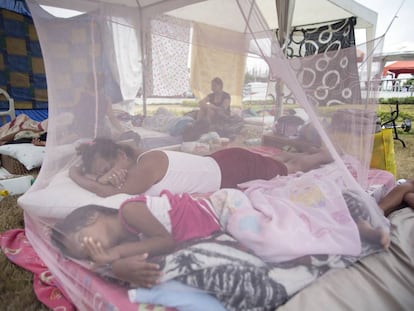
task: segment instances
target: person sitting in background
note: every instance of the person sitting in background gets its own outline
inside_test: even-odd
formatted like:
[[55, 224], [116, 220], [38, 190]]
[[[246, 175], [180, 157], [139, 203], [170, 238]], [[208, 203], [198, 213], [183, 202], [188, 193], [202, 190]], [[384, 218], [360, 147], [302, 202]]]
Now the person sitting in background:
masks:
[[200, 101], [199, 104], [200, 109], [198, 113], [197, 120], [206, 120], [209, 124], [214, 123], [226, 117], [230, 117], [230, 108], [231, 98], [229, 94], [223, 90], [223, 82], [218, 76], [211, 81], [211, 87], [212, 93], [208, 94], [205, 98]]
[[211, 87], [212, 93], [209, 94], [199, 102], [199, 109], [189, 113], [188, 116], [191, 113], [195, 121], [187, 126], [182, 132], [182, 137], [184, 142], [197, 140], [204, 134], [210, 132], [217, 132], [221, 137], [225, 137], [231, 139], [235, 138], [238, 133], [240, 133], [244, 123], [243, 119], [238, 114], [231, 114], [230, 106], [231, 98], [229, 93], [223, 91], [223, 81], [218, 76], [211, 81]]

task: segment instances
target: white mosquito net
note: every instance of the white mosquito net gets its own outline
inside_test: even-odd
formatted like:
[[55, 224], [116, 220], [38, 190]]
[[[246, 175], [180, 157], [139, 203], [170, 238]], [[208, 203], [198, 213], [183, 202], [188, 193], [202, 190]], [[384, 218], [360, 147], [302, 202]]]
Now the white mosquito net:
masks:
[[[116, 310], [135, 310], [148, 304], [180, 309], [176, 302], [196, 295], [196, 304], [205, 300], [206, 307], [218, 304], [228, 310], [251, 309], [273, 309], [331, 268], [345, 267], [361, 257], [383, 249], [381, 242], [365, 236], [358, 222], [382, 234], [388, 233], [388, 224], [374, 199], [367, 192], [371, 153], [376, 126], [377, 76], [381, 69], [376, 57], [381, 48], [381, 40], [369, 42], [362, 46], [354, 46], [354, 19], [308, 27], [291, 29], [282, 48], [278, 43], [275, 31], [269, 27], [258, 6], [251, 0], [226, 0], [212, 10], [210, 1], [198, 1], [186, 6], [190, 1], [163, 1], [162, 11], [157, 4], [128, 6], [98, 1], [67, 1], [75, 16], [59, 17], [40, 4], [59, 7], [63, 2], [29, 0], [29, 4], [43, 52], [48, 85], [49, 117], [46, 154], [40, 173], [33, 186], [18, 200], [25, 213], [26, 233], [32, 245], [52, 273], [65, 296], [80, 310], [96, 310], [104, 307]], [[132, 264], [130, 277], [123, 277], [114, 272], [114, 259], [107, 264], [91, 266], [92, 254], [79, 258], [61, 250], [62, 246], [80, 248], [85, 241], [74, 233], [91, 224], [86, 215], [83, 222], [57, 227], [72, 211], [89, 204], [101, 205], [117, 210], [124, 201], [142, 193], [124, 193], [120, 184], [111, 184], [104, 174], [116, 164], [108, 160], [98, 173], [86, 167], [86, 158], [79, 157], [78, 150], [92, 150], [101, 136], [143, 150], [159, 149], [208, 154], [222, 148], [243, 147], [266, 156], [281, 155], [281, 145], [261, 146], [261, 140], [282, 138], [296, 142], [295, 153], [307, 152], [309, 158], [321, 149], [330, 153], [329, 163], [311, 170], [272, 178], [244, 181], [242, 191], [207, 189], [202, 197], [210, 197], [209, 206], [224, 212], [227, 223], [221, 226], [222, 231], [157, 252], [147, 260], [158, 262], [163, 273], [161, 287], [166, 300], [145, 300], [141, 291], [127, 292], [143, 285], [133, 281], [136, 274]], [[218, 76], [231, 97], [230, 114], [208, 128], [199, 125], [197, 103], [211, 92], [211, 81]], [[269, 78], [268, 96], [257, 103], [243, 100], [247, 64], [251, 58], [261, 61]], [[238, 203], [250, 206], [244, 214], [260, 220], [254, 227], [234, 210]], [[82, 167], [80, 174], [89, 181], [76, 183], [69, 173], [72, 167]], [[173, 180], [169, 192], [195, 192], [176, 186], [187, 181]], [[96, 190], [102, 183], [117, 190], [107, 196]], [[244, 111], [255, 112], [256, 122], [248, 122]], [[157, 237], [134, 234], [143, 243]], [[340, 30], [342, 39], [330, 41], [333, 33]], [[88, 165], [99, 167], [99, 158], [93, 158]], [[192, 168], [189, 162], [186, 179], [192, 180]], [[146, 202], [158, 202], [159, 195], [152, 195]], [[159, 203], [165, 215], [172, 208]], [[194, 184], [204, 184], [205, 177], [194, 180]], [[260, 232], [253, 236], [243, 226]], [[137, 255], [139, 248], [124, 253]], [[130, 170], [119, 179], [135, 174]], [[184, 98], [190, 90], [195, 98]], [[297, 278], [296, 286], [292, 286], [291, 277]], [[168, 219], [166, 227], [177, 225]], [[272, 112], [265, 117], [265, 108]]]

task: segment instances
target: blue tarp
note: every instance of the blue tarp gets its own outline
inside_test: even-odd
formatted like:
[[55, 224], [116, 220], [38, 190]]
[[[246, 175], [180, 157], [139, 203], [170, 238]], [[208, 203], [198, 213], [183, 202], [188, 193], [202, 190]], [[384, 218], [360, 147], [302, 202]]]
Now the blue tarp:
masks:
[[0, 8], [3, 8], [20, 14], [31, 17], [31, 14], [27, 5], [24, 0], [0, 0]]
[[16, 110], [16, 116], [22, 114], [24, 114], [28, 116], [32, 119], [36, 121], [42, 121], [48, 118], [48, 109], [18, 109], [20, 110]]
[[[32, 115], [36, 118], [39, 114], [35, 110], [48, 110], [47, 87], [46, 77], [41, 49], [35, 30], [32, 18], [27, 5], [24, 0], [0, 0], [0, 57], [2, 61], [0, 63], [0, 88], [4, 89], [14, 100], [16, 111], [21, 110], [28, 111], [27, 115]], [[0, 111], [8, 109], [8, 103], [0, 97]], [[44, 116], [44, 112], [40, 114]]]

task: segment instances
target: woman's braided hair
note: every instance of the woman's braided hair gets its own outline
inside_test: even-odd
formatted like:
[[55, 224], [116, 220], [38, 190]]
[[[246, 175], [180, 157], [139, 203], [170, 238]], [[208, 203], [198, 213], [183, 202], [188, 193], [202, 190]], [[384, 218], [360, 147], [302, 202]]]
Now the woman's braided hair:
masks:
[[116, 158], [119, 151], [124, 151], [127, 156], [131, 158], [134, 156], [134, 150], [130, 146], [122, 144], [117, 143], [111, 139], [107, 138], [96, 138], [91, 142], [83, 143], [77, 147], [77, 154], [81, 156], [82, 162], [82, 171], [85, 173], [90, 173], [92, 165], [95, 160], [95, 156], [98, 155], [107, 160], [111, 160]]

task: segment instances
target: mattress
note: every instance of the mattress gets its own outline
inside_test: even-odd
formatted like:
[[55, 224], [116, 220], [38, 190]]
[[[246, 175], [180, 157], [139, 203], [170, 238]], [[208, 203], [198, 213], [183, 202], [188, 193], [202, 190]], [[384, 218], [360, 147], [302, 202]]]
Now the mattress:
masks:
[[[307, 284], [286, 302], [280, 305], [276, 310], [281, 311], [318, 310], [323, 306], [328, 306], [335, 310], [413, 310], [414, 306], [413, 294], [414, 282], [414, 248], [412, 242], [412, 238], [414, 231], [414, 211], [408, 207], [390, 214], [391, 228], [391, 245], [389, 251], [384, 251], [367, 256], [345, 269], [333, 269], [323, 275], [318, 279], [316, 275], [309, 274], [302, 270], [290, 267], [276, 271], [278, 280], [285, 280], [284, 284], [288, 291], [295, 291], [297, 286]], [[73, 299], [79, 309], [84, 310], [95, 310], [104, 307], [109, 310], [174, 310], [170, 308], [145, 304], [133, 304], [129, 302], [126, 288], [100, 277], [75, 263], [61, 256], [41, 239], [30, 239], [33, 247], [42, 257], [43, 263], [32, 250], [30, 263], [38, 267], [48, 265], [52, 262], [54, 267], [58, 266], [60, 270], [51, 270], [59, 282], [53, 281], [61, 290], [61, 295], [57, 295], [56, 289], [52, 290], [55, 294], [49, 298], [54, 301], [42, 300], [46, 305], [67, 306], [68, 302], [64, 297]], [[10, 246], [28, 248], [30, 244], [23, 236], [19, 235], [9, 243], [5, 242], [8, 232], [3, 235], [2, 246]], [[26, 217], [26, 234], [29, 238], [35, 232], [47, 233], [38, 223], [34, 222], [30, 217]], [[23, 250], [9, 258], [15, 263], [28, 262], [23, 257]], [[226, 256], [230, 255], [227, 248]]]
[[139, 146], [145, 150], [170, 146], [180, 145], [182, 141], [182, 136], [172, 136], [167, 133], [162, 132], [144, 128], [145, 127], [133, 127], [132, 130], [140, 135], [141, 141]]
[[[391, 245], [389, 251], [383, 251], [367, 256], [344, 269], [337, 269], [342, 265], [337, 263], [337, 268], [333, 268], [319, 277], [320, 270], [315, 268], [314, 275], [300, 265], [274, 268], [272, 274], [275, 275], [280, 285], [273, 298], [278, 300], [279, 306], [276, 311], [319, 310], [323, 305], [335, 310], [414, 310], [413, 294], [414, 282], [414, 248], [412, 242], [412, 237], [414, 233], [414, 210], [407, 208], [390, 214], [391, 228]], [[59, 279], [58, 286], [66, 297], [73, 300], [79, 310], [95, 310], [104, 307], [109, 310], [158, 310], [171, 311], [176, 309], [143, 303], [139, 304], [129, 302], [126, 288], [108, 279], [102, 278], [79, 265], [63, 257], [41, 240], [29, 237], [36, 232], [45, 232], [39, 223], [33, 222], [30, 217], [26, 217], [26, 234], [31, 242], [34, 249], [41, 253], [44, 262], [48, 267], [51, 262], [54, 269], [50, 271]], [[235, 255], [226, 243], [225, 254], [221, 259]], [[242, 257], [249, 261], [250, 253], [240, 253]], [[294, 291], [298, 291], [288, 301], [285, 296]], [[203, 247], [197, 244], [193, 254], [197, 255], [197, 250]], [[267, 283], [265, 276], [256, 283]], [[27, 246], [28, 242], [19, 237], [19, 241]], [[176, 258], [170, 258], [169, 262], [176, 265]], [[207, 244], [205, 250], [199, 253], [204, 253], [212, 246]], [[237, 271], [231, 271], [234, 278], [238, 275]], [[268, 293], [272, 293], [271, 288], [267, 287]], [[260, 295], [261, 300], [269, 297]], [[229, 271], [219, 269], [224, 274]], [[264, 307], [256, 310], [269, 310]], [[254, 288], [255, 293], [259, 290]]]
[[408, 207], [390, 214], [389, 218], [391, 222], [391, 243], [389, 251], [371, 255], [362, 259], [348, 268], [329, 272], [305, 289], [301, 291], [293, 297], [284, 305], [276, 309], [280, 311], [319, 310], [326, 305], [335, 310], [376, 310], [380, 311], [399, 310], [414, 310], [414, 246], [413, 242], [414, 230], [414, 211]]
[[[268, 300], [269, 305], [287, 307], [289, 303], [282, 306], [292, 295], [292, 305], [302, 292], [306, 293], [321, 276], [329, 281], [333, 277], [333, 286], [339, 286], [334, 276], [336, 272], [345, 274], [344, 279], [348, 280], [350, 289], [344, 289], [344, 295], [358, 292], [353, 290], [353, 274], [347, 276], [347, 271], [352, 268], [358, 272], [367, 265], [357, 262], [349, 269], [336, 269], [350, 266], [357, 258], [350, 259], [335, 255], [318, 257], [311, 255], [310, 265], [273, 266], [269, 267], [256, 257], [236, 247], [230, 248], [227, 240], [224, 247], [221, 241], [204, 241], [205, 245], [197, 244], [191, 248], [165, 256], [162, 266], [165, 280], [177, 278], [173, 274], [178, 262], [189, 258], [188, 252], [192, 253], [190, 260], [196, 260], [199, 270], [179, 274], [179, 279], [188, 285], [190, 281], [197, 281], [196, 287], [220, 296], [224, 291], [228, 298], [219, 297], [229, 310], [243, 310], [236, 304], [252, 302], [245, 297], [256, 297], [262, 307], [265, 303], [263, 294]], [[37, 191], [33, 191], [19, 198], [19, 204], [24, 207], [30, 206], [31, 212], [25, 215], [26, 233], [30, 242], [44, 263], [59, 281], [57, 286], [82, 310], [92, 310], [101, 306], [115, 310], [131, 310], [144, 309], [171, 310], [167, 308], [143, 303], [137, 305], [128, 301], [127, 288], [99, 276], [73, 261], [66, 259], [47, 243], [49, 229], [36, 220], [37, 216], [61, 218], [78, 206], [92, 202], [110, 207], [117, 207], [129, 196], [122, 194], [106, 198], [100, 198], [70, 182], [67, 172], [61, 171], [48, 187]], [[401, 256], [390, 260], [396, 264], [387, 281], [392, 286], [403, 288], [398, 290], [404, 295], [412, 288], [412, 278], [409, 272], [407, 282], [400, 282], [400, 273], [413, 267], [413, 246], [407, 240], [413, 230], [414, 213], [408, 209], [409, 221], [400, 221], [393, 224], [393, 242], [390, 252], [370, 255], [362, 260], [374, 259], [370, 265], [377, 266], [376, 270], [366, 269], [369, 274], [360, 276], [370, 282], [375, 281], [377, 271], [392, 269], [392, 265], [383, 261], [382, 256]], [[374, 186], [379, 196], [389, 191], [394, 184], [394, 178], [392, 174], [373, 169], [370, 176], [370, 186]], [[328, 294], [326, 299], [330, 306], [343, 303], [341, 299]], [[272, 154], [276, 150], [266, 147], [257, 147], [254, 151], [264, 154]], [[217, 278], [222, 279], [217, 284], [225, 285], [225, 288], [208, 288]], [[229, 286], [228, 279], [236, 280], [240, 287], [234, 288]], [[300, 307], [286, 310], [311, 309], [305, 301]], [[309, 294], [310, 300], [320, 296]], [[333, 293], [337, 292], [336, 287], [330, 287]], [[409, 302], [393, 302], [390, 297], [390, 302], [408, 304]], [[61, 200], [65, 197], [71, 197], [71, 200]], [[404, 253], [398, 253], [401, 248]], [[350, 310], [364, 310], [356, 308]]]

